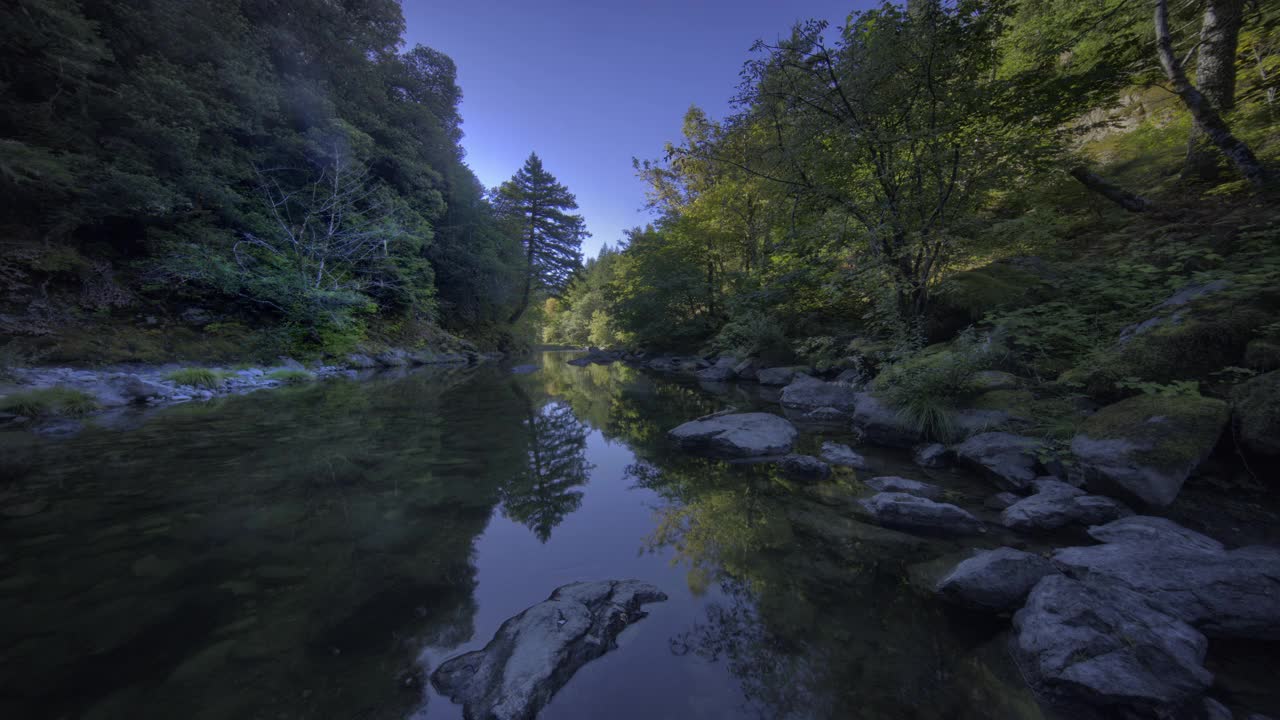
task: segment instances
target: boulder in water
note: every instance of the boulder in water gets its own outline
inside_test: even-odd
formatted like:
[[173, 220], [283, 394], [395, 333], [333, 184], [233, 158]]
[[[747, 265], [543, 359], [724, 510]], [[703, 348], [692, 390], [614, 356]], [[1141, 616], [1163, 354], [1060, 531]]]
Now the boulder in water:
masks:
[[1015, 638], [1012, 645], [1013, 655], [1027, 680], [1040, 692], [1061, 699], [1128, 711], [1141, 717], [1179, 717], [1189, 704], [1195, 703], [1212, 682], [1212, 675], [1202, 666], [1209, 643], [1203, 634], [1150, 599], [1119, 584], [1084, 582], [1055, 574], [1042, 578], [1031, 591], [1025, 606], [1014, 615]]
[[795, 427], [784, 418], [768, 413], [732, 413], [712, 415], [682, 424], [668, 433], [669, 437], [685, 450], [739, 458], [785, 454], [791, 450], [798, 433]]
[[1019, 608], [1032, 588], [1044, 577], [1058, 572], [1050, 561], [1038, 555], [1008, 547], [1002, 547], [994, 550], [982, 551], [959, 563], [936, 584], [936, 591], [949, 600], [971, 608], [999, 612]]
[[983, 532], [982, 524], [970, 513], [955, 505], [935, 502], [926, 498], [899, 492], [883, 492], [858, 502], [877, 523], [888, 528], [939, 535], [963, 535]]
[[666, 600], [667, 596], [653, 585], [635, 580], [573, 583], [557, 589], [548, 600], [531, 607], [503, 623], [491, 641], [482, 650], [466, 653], [445, 661], [431, 676], [432, 685], [442, 694], [464, 706], [464, 716], [470, 720], [533, 720], [559, 689], [585, 664], [616, 647], [616, 638], [624, 628], [646, 616], [643, 605]]
[[1036, 453], [1043, 447], [1040, 440], [1004, 432], [986, 432], [969, 438], [955, 448], [956, 455], [961, 463], [983, 474], [1005, 490], [1027, 491], [1037, 477], [1039, 462]]
[[869, 468], [869, 464], [865, 457], [846, 445], [833, 442], [824, 442], [821, 449], [821, 458], [832, 465], [848, 467], [858, 470], [865, 470]]

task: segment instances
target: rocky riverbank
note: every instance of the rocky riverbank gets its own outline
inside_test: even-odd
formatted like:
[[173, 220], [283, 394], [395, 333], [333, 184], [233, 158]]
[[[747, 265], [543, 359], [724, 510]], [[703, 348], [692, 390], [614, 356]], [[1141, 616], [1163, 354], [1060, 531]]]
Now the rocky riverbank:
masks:
[[463, 367], [500, 360], [503, 354], [474, 352], [440, 353], [394, 349], [373, 353], [353, 353], [339, 360], [308, 365], [284, 356], [275, 365], [239, 365], [232, 367], [203, 367], [172, 365], [93, 368], [46, 367], [8, 368], [8, 382], [0, 382], [0, 428], [21, 428], [48, 435], [65, 435], [79, 431], [86, 416], [194, 402], [341, 377], [357, 378], [427, 366]]
[[[884, 532], [973, 544], [960, 561], [940, 556], [914, 559], [924, 590], [965, 608], [1011, 616], [1010, 655], [1033, 690], [1047, 703], [1087, 718], [1229, 718], [1234, 715], [1215, 696], [1214, 676], [1205, 660], [1214, 641], [1280, 641], [1280, 545], [1210, 537], [1161, 516], [1172, 510], [1191, 516], [1215, 512], [1207, 506], [1190, 512], [1176, 503], [1185, 486], [1225, 438], [1249, 436], [1240, 452], [1265, 454], [1263, 424], [1275, 422], [1255, 393], [1227, 401], [1196, 395], [1139, 394], [1102, 406], [1079, 403], [1071, 437], [1054, 439], [1035, 433], [1033, 417], [986, 402], [956, 409], [953, 435], [939, 443], [895, 409], [868, 374], [847, 370], [822, 374], [809, 367], [766, 368], [749, 359], [589, 353], [584, 362], [625, 361], [659, 374], [689, 377], [713, 393], [751, 391], [753, 399], [778, 405], [777, 412], [720, 412], [671, 429], [670, 440], [685, 451], [736, 461], [768, 462], [837, 515], [813, 525], [837, 538], [873, 538]], [[826, 441], [819, 457], [792, 454], [805, 433], [852, 432], [863, 444], [908, 450], [926, 479], [951, 465], [988, 481], [990, 495], [979, 499], [925, 479], [876, 475], [855, 448]], [[1031, 379], [985, 370], [975, 380], [989, 388], [981, 394], [1040, 391]], [[840, 482], [827, 481], [840, 468], [863, 471]], [[1276, 381], [1264, 374], [1253, 383], [1264, 390]], [[1221, 497], [1218, 505], [1237, 503], [1239, 498]]]

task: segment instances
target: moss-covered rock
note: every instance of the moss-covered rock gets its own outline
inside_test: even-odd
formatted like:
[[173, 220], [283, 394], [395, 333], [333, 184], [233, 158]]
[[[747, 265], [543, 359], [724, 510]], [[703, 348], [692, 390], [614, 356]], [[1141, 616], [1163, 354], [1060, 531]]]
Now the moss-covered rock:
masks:
[[1117, 493], [1151, 505], [1166, 506], [1175, 499], [1187, 477], [1209, 454], [1216, 444], [1229, 417], [1228, 405], [1219, 400], [1197, 396], [1167, 396], [1141, 395], [1107, 406], [1086, 420], [1070, 445], [1090, 490], [1096, 492]]
[[1240, 440], [1250, 451], [1266, 455], [1280, 455], [1280, 371], [1274, 371], [1245, 382], [1235, 390], [1232, 396], [1235, 421]]

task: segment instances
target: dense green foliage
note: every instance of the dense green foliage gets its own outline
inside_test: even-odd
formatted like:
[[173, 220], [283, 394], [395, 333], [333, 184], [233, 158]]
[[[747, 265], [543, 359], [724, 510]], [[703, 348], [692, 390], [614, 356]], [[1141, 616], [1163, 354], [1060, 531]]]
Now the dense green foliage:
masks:
[[[946, 411], [967, 394], [962, 380], [976, 369], [959, 348], [943, 365], [923, 361], [927, 345], [952, 341], [968, 326], [1008, 350], [1001, 363], [1024, 374], [1106, 398], [1131, 393], [1143, 383], [1199, 382], [1208, 390], [1255, 371], [1241, 366], [1248, 345], [1255, 363], [1265, 364], [1277, 261], [1273, 189], [1251, 190], [1224, 159], [1212, 182], [1182, 172], [1192, 120], [1157, 63], [1150, 7], [1121, 1], [960, 0], [884, 6], [853, 15], [841, 29], [806, 22], [777, 45], [759, 44], [744, 71], [736, 112], [718, 123], [695, 107], [685, 116], [684, 137], [656, 161], [636, 161], [658, 219], [588, 266], [563, 299], [548, 307], [548, 341], [735, 353], [781, 363], [803, 360], [818, 368], [890, 367], [882, 389], [917, 422], [945, 436]], [[1235, 60], [1239, 91], [1224, 120], [1267, 163], [1280, 159], [1276, 58], [1280, 45], [1280, 12], [1265, 3], [1245, 13]], [[1223, 280], [1232, 289], [1195, 302], [1193, 311], [1132, 342], [1116, 342], [1123, 328], [1151, 318], [1153, 306], [1185, 286]], [[1193, 64], [1204, 4], [1192, 2], [1174, 6], [1177, 50]], [[1150, 212], [1128, 213], [1068, 170], [1090, 167], [1117, 187], [1142, 196]]]
[[[340, 352], [375, 331], [404, 342], [435, 322], [457, 331], [502, 324], [520, 298], [512, 289], [525, 268], [519, 236], [501, 220], [463, 158], [456, 68], [448, 57], [428, 47], [403, 48], [404, 20], [396, 0], [284, 3], [267, 0], [218, 0], [87, 3], [57, 1], [8, 3], [0, 12], [6, 31], [0, 47], [0, 191], [5, 195], [0, 280], [8, 308], [2, 333], [37, 337], [146, 308], [200, 308], [226, 319], [279, 328], [278, 345]], [[46, 295], [49, 287], [66, 290], [56, 303]], [[558, 272], [573, 271], [570, 257]]]

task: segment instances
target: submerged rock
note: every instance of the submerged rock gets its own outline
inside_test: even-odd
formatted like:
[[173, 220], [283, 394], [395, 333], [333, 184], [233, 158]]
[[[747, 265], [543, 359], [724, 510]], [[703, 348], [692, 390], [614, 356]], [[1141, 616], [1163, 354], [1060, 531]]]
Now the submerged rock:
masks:
[[956, 603], [977, 609], [995, 611], [1012, 610], [1020, 606], [1033, 587], [1044, 577], [1058, 572], [1051, 562], [1039, 555], [1007, 547], [980, 552], [961, 562], [937, 583], [936, 590], [942, 596]]
[[573, 583], [557, 589], [548, 600], [533, 606], [503, 623], [493, 638], [482, 650], [466, 653], [445, 661], [430, 677], [437, 691], [463, 706], [467, 720], [533, 720], [554, 695], [583, 665], [616, 647], [616, 636], [627, 626], [646, 616], [642, 605], [667, 600], [667, 596], [653, 585], [635, 580]]
[[767, 413], [741, 413], [712, 415], [685, 423], [672, 430], [667, 435], [683, 449], [732, 457], [749, 457], [785, 454], [791, 450], [798, 433], [795, 427], [783, 417]]
[[1104, 707], [1125, 709], [1146, 717], [1171, 717], [1199, 698], [1212, 682], [1212, 675], [1202, 666], [1209, 642], [1200, 632], [1143, 595], [1117, 584], [1083, 582], [1060, 575], [1049, 575], [1040, 580], [1030, 593], [1026, 605], [1013, 616], [1016, 635], [1012, 645], [1013, 656], [1030, 684], [1044, 694]]
[[897, 529], [943, 535], [962, 535], [979, 533], [983, 529], [980, 521], [967, 511], [955, 505], [935, 502], [926, 498], [899, 492], [882, 492], [858, 502], [881, 526]]
[[1038, 439], [1001, 432], [986, 432], [969, 438], [955, 448], [956, 455], [961, 463], [983, 474], [1003, 489], [1018, 491], [1027, 491], [1038, 476], [1036, 471], [1040, 463], [1036, 455], [1043, 445]]
[[849, 386], [840, 383], [828, 382], [807, 376], [801, 375], [783, 389], [781, 396], [781, 404], [785, 407], [794, 409], [809, 410], [825, 407], [831, 407], [846, 413], [852, 413], [857, 403], [858, 392]]
[[869, 468], [869, 464], [865, 457], [846, 445], [833, 442], [824, 442], [821, 449], [821, 458], [832, 465], [848, 467], [858, 470], [865, 470]]
[[823, 480], [831, 475], [831, 467], [817, 458], [806, 455], [790, 454], [781, 458], [779, 465], [783, 473], [794, 478], [808, 480]]
[[869, 479], [865, 484], [878, 492], [897, 492], [906, 493], [934, 500], [940, 498], [943, 494], [943, 489], [936, 485], [897, 476], [882, 476]]
[[931, 443], [917, 446], [913, 450], [913, 461], [921, 467], [935, 469], [946, 467], [954, 460], [954, 452], [941, 443]]
[[1222, 401], [1196, 396], [1169, 397], [1145, 395], [1127, 399], [1104, 408], [1088, 418], [1070, 445], [1090, 490], [1109, 494], [1118, 493], [1151, 505], [1166, 506], [1174, 500], [1188, 476], [1211, 452], [1228, 421], [1228, 406]]

